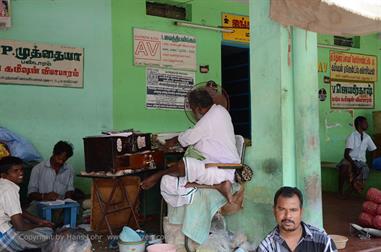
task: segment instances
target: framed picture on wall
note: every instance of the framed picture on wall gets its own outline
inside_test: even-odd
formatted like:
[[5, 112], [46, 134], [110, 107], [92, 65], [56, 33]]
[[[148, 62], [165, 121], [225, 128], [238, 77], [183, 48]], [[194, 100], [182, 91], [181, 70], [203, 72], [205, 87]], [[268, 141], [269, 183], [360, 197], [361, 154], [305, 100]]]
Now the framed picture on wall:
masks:
[[0, 28], [7, 28], [11, 27], [11, 7], [10, 9], [11, 4], [11, 0], [0, 0]]

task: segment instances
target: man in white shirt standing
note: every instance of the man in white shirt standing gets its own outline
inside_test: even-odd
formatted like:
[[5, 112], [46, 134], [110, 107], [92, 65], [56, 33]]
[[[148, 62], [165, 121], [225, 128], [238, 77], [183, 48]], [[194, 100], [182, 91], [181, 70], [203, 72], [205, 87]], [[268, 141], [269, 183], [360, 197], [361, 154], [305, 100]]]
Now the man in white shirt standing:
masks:
[[188, 96], [189, 105], [197, 121], [196, 125], [192, 128], [182, 133], [178, 136], [166, 142], [167, 147], [172, 146], [178, 142], [184, 147], [193, 146], [205, 159], [201, 161], [190, 157], [185, 157], [177, 163], [163, 170], [144, 180], [140, 186], [144, 189], [149, 189], [161, 179], [161, 192], [165, 200], [174, 207], [177, 207], [191, 203], [193, 198], [192, 196], [196, 189], [194, 184], [210, 186], [207, 188], [215, 188], [226, 197], [230, 204], [233, 200], [231, 189], [231, 183], [234, 182], [234, 176], [235, 170], [231, 169], [220, 169], [216, 167], [205, 168], [205, 164], [210, 163], [240, 163], [240, 159], [236, 148], [234, 130], [231, 118], [228, 112], [223, 106], [215, 104], [209, 92], [204, 88], [199, 88], [190, 92]]
[[364, 183], [368, 177], [369, 173], [369, 168], [366, 162], [366, 152], [376, 150], [377, 148], [370, 136], [365, 132], [368, 128], [368, 124], [366, 118], [362, 116], [358, 116], [354, 122], [356, 130], [348, 137], [346, 141], [346, 145], [344, 155], [344, 159], [336, 166], [339, 170], [339, 193], [343, 196], [343, 189], [346, 178], [349, 178], [350, 183], [356, 191], [361, 192], [363, 188]]
[[0, 251], [21, 251], [26, 249], [39, 248], [43, 247], [48, 243], [53, 231], [50, 227], [53, 227], [53, 223], [34, 216], [24, 211], [22, 211], [19, 198], [19, 188], [18, 184], [22, 183], [23, 177], [23, 164], [22, 160], [16, 157], [9, 156], [1, 159], [0, 162], [0, 175], [1, 173], [0, 183]]

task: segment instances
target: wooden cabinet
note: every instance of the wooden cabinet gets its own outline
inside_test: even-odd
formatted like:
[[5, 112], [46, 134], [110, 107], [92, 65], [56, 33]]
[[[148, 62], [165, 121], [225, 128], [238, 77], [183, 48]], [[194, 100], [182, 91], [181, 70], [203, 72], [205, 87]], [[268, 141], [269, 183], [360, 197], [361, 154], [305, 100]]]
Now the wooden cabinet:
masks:
[[83, 140], [84, 144], [85, 164], [86, 170], [87, 172], [98, 171], [115, 171], [123, 169], [127, 169], [130, 165], [130, 154], [147, 151], [151, 151], [151, 134], [133, 134], [129, 136], [110, 136], [106, 135], [86, 137]]

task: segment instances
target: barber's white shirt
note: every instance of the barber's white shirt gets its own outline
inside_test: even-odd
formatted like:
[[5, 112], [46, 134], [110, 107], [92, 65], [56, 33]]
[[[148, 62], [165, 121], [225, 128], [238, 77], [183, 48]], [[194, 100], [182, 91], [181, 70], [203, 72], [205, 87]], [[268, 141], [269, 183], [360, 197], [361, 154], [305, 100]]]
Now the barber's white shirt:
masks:
[[240, 158], [236, 147], [235, 140], [234, 129], [229, 112], [221, 105], [212, 105], [208, 112], [199, 120], [193, 128], [187, 130], [179, 135], [178, 140], [183, 147], [194, 145], [195, 148], [203, 154], [206, 159], [204, 163], [240, 163]]
[[352, 160], [363, 161], [361, 162], [366, 162], [366, 151], [373, 151], [377, 149], [377, 148], [370, 136], [364, 132], [363, 133], [363, 140], [361, 140], [361, 135], [356, 129], [347, 139], [346, 144], [346, 148], [352, 149], [351, 150], [349, 154], [351, 156]]
[[7, 232], [12, 226], [10, 217], [14, 215], [22, 213], [19, 196], [19, 186], [7, 179], [0, 178], [0, 232], [3, 233]]

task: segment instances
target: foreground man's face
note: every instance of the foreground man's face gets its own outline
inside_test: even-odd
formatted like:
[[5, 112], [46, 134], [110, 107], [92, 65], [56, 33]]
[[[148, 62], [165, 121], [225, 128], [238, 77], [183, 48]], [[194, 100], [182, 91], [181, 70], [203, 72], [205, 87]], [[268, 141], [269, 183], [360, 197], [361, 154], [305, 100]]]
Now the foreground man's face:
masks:
[[273, 210], [276, 221], [279, 226], [280, 230], [284, 232], [291, 232], [297, 230], [300, 226], [303, 211], [300, 206], [300, 202], [298, 196], [294, 195], [294, 196], [289, 198], [280, 196], [277, 201], [277, 203]]

